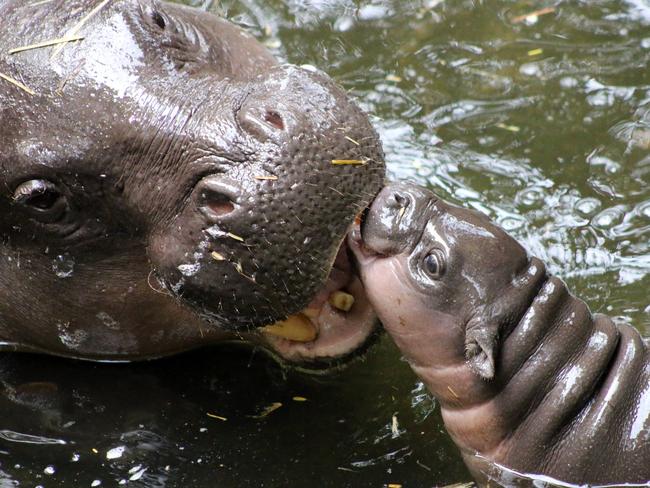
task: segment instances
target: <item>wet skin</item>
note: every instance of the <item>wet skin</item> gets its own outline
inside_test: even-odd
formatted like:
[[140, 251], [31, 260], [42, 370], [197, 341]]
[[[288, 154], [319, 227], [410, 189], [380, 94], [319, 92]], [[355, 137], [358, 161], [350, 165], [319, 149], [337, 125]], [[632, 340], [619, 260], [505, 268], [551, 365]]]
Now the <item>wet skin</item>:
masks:
[[466, 463], [479, 482], [500, 475], [493, 462], [524, 473], [540, 474], [575, 483], [638, 483], [650, 480], [650, 351], [647, 343], [633, 327], [617, 324], [604, 315], [592, 314], [584, 302], [570, 294], [562, 280], [547, 274], [543, 262], [528, 255], [524, 248], [483, 214], [446, 203], [422, 187], [405, 183], [389, 185], [377, 197], [362, 225], [350, 238], [367, 294], [386, 329], [413, 368], [440, 402], [445, 426], [460, 449]]
[[[351, 354], [369, 338], [376, 322], [358, 280], [351, 275], [345, 249], [338, 250], [355, 216], [380, 189], [384, 174], [383, 155], [377, 135], [364, 114], [331, 79], [317, 70], [279, 64], [252, 36], [218, 17], [183, 6], [148, 1], [108, 2], [58, 0], [37, 5], [7, 0], [0, 5], [2, 23], [13, 27], [0, 32], [0, 72], [23, 83], [25, 88], [0, 80], [0, 337], [7, 348], [98, 360], [129, 360], [162, 356], [228, 338], [242, 338], [246, 331], [278, 321], [307, 307], [319, 337], [305, 344], [254, 334], [245, 336], [296, 362], [326, 360]], [[327, 302], [327, 293], [341, 288], [357, 296], [355, 307], [348, 313], [337, 312]], [[68, 36], [81, 36], [84, 40], [9, 55], [9, 49]], [[364, 164], [334, 165], [332, 160], [355, 160]]]

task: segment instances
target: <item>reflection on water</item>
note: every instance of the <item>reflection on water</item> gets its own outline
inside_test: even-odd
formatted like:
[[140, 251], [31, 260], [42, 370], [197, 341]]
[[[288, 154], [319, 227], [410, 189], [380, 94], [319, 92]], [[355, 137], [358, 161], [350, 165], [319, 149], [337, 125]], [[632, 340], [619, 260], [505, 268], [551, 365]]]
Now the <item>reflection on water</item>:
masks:
[[[383, 138], [392, 177], [413, 179], [434, 189], [443, 196], [487, 212], [545, 261], [597, 310], [617, 316], [650, 335], [650, 308], [646, 292], [650, 284], [650, 7], [646, 1], [624, 0], [559, 2], [537, 15], [526, 15], [551, 4], [532, 1], [416, 0], [226, 0], [219, 2], [195, 0], [194, 5], [222, 13], [252, 31], [281, 58], [299, 64], [312, 64], [329, 72], [370, 112]], [[386, 340], [366, 360], [331, 378], [309, 378], [285, 373], [261, 355], [220, 348], [161, 362], [132, 366], [91, 365], [27, 356], [2, 358], [3, 420], [0, 432], [0, 486], [145, 486], [149, 487], [276, 486], [378, 487], [393, 483], [413, 488], [469, 480], [456, 450], [444, 433], [435, 404]], [[277, 403], [283, 404], [264, 418], [253, 418]]]

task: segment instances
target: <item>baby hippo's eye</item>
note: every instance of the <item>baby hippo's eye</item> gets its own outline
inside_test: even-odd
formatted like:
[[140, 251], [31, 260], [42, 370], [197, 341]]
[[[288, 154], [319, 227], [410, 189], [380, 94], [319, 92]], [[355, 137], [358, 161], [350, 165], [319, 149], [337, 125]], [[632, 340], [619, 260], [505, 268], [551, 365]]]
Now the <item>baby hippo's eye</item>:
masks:
[[425, 256], [423, 263], [425, 272], [432, 278], [437, 278], [441, 277], [444, 273], [445, 269], [445, 257], [443, 251], [435, 249]]
[[30, 180], [18, 186], [14, 192], [13, 199], [15, 204], [21, 205], [31, 216], [45, 222], [50, 223], [56, 221], [64, 214], [67, 209], [67, 204], [65, 196], [60, 192], [54, 183], [46, 180]]

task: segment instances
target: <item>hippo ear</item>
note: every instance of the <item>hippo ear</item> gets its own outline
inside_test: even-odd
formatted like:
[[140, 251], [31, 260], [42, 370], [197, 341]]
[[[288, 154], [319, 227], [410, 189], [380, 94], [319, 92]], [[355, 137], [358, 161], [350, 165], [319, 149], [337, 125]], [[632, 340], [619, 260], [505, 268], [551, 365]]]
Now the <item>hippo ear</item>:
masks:
[[471, 320], [467, 328], [465, 343], [466, 356], [472, 369], [485, 380], [492, 380], [495, 375], [495, 359], [499, 326], [480, 321], [472, 323]]

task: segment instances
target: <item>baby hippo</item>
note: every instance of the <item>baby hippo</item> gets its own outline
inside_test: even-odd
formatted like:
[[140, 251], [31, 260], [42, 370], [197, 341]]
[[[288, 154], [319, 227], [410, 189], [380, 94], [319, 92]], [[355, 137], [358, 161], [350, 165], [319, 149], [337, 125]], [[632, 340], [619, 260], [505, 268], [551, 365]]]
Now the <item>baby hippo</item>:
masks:
[[387, 330], [412, 367], [440, 403], [444, 422], [475, 478], [484, 483], [498, 472], [538, 474], [573, 483], [647, 483], [650, 479], [650, 360], [649, 345], [633, 327], [617, 324], [604, 315], [593, 315], [585, 303], [571, 294], [561, 280], [548, 274], [541, 260], [529, 256], [522, 246], [483, 214], [446, 203], [427, 190], [412, 184], [391, 184], [381, 191], [358, 230], [349, 237], [362, 279], [371, 302]]

